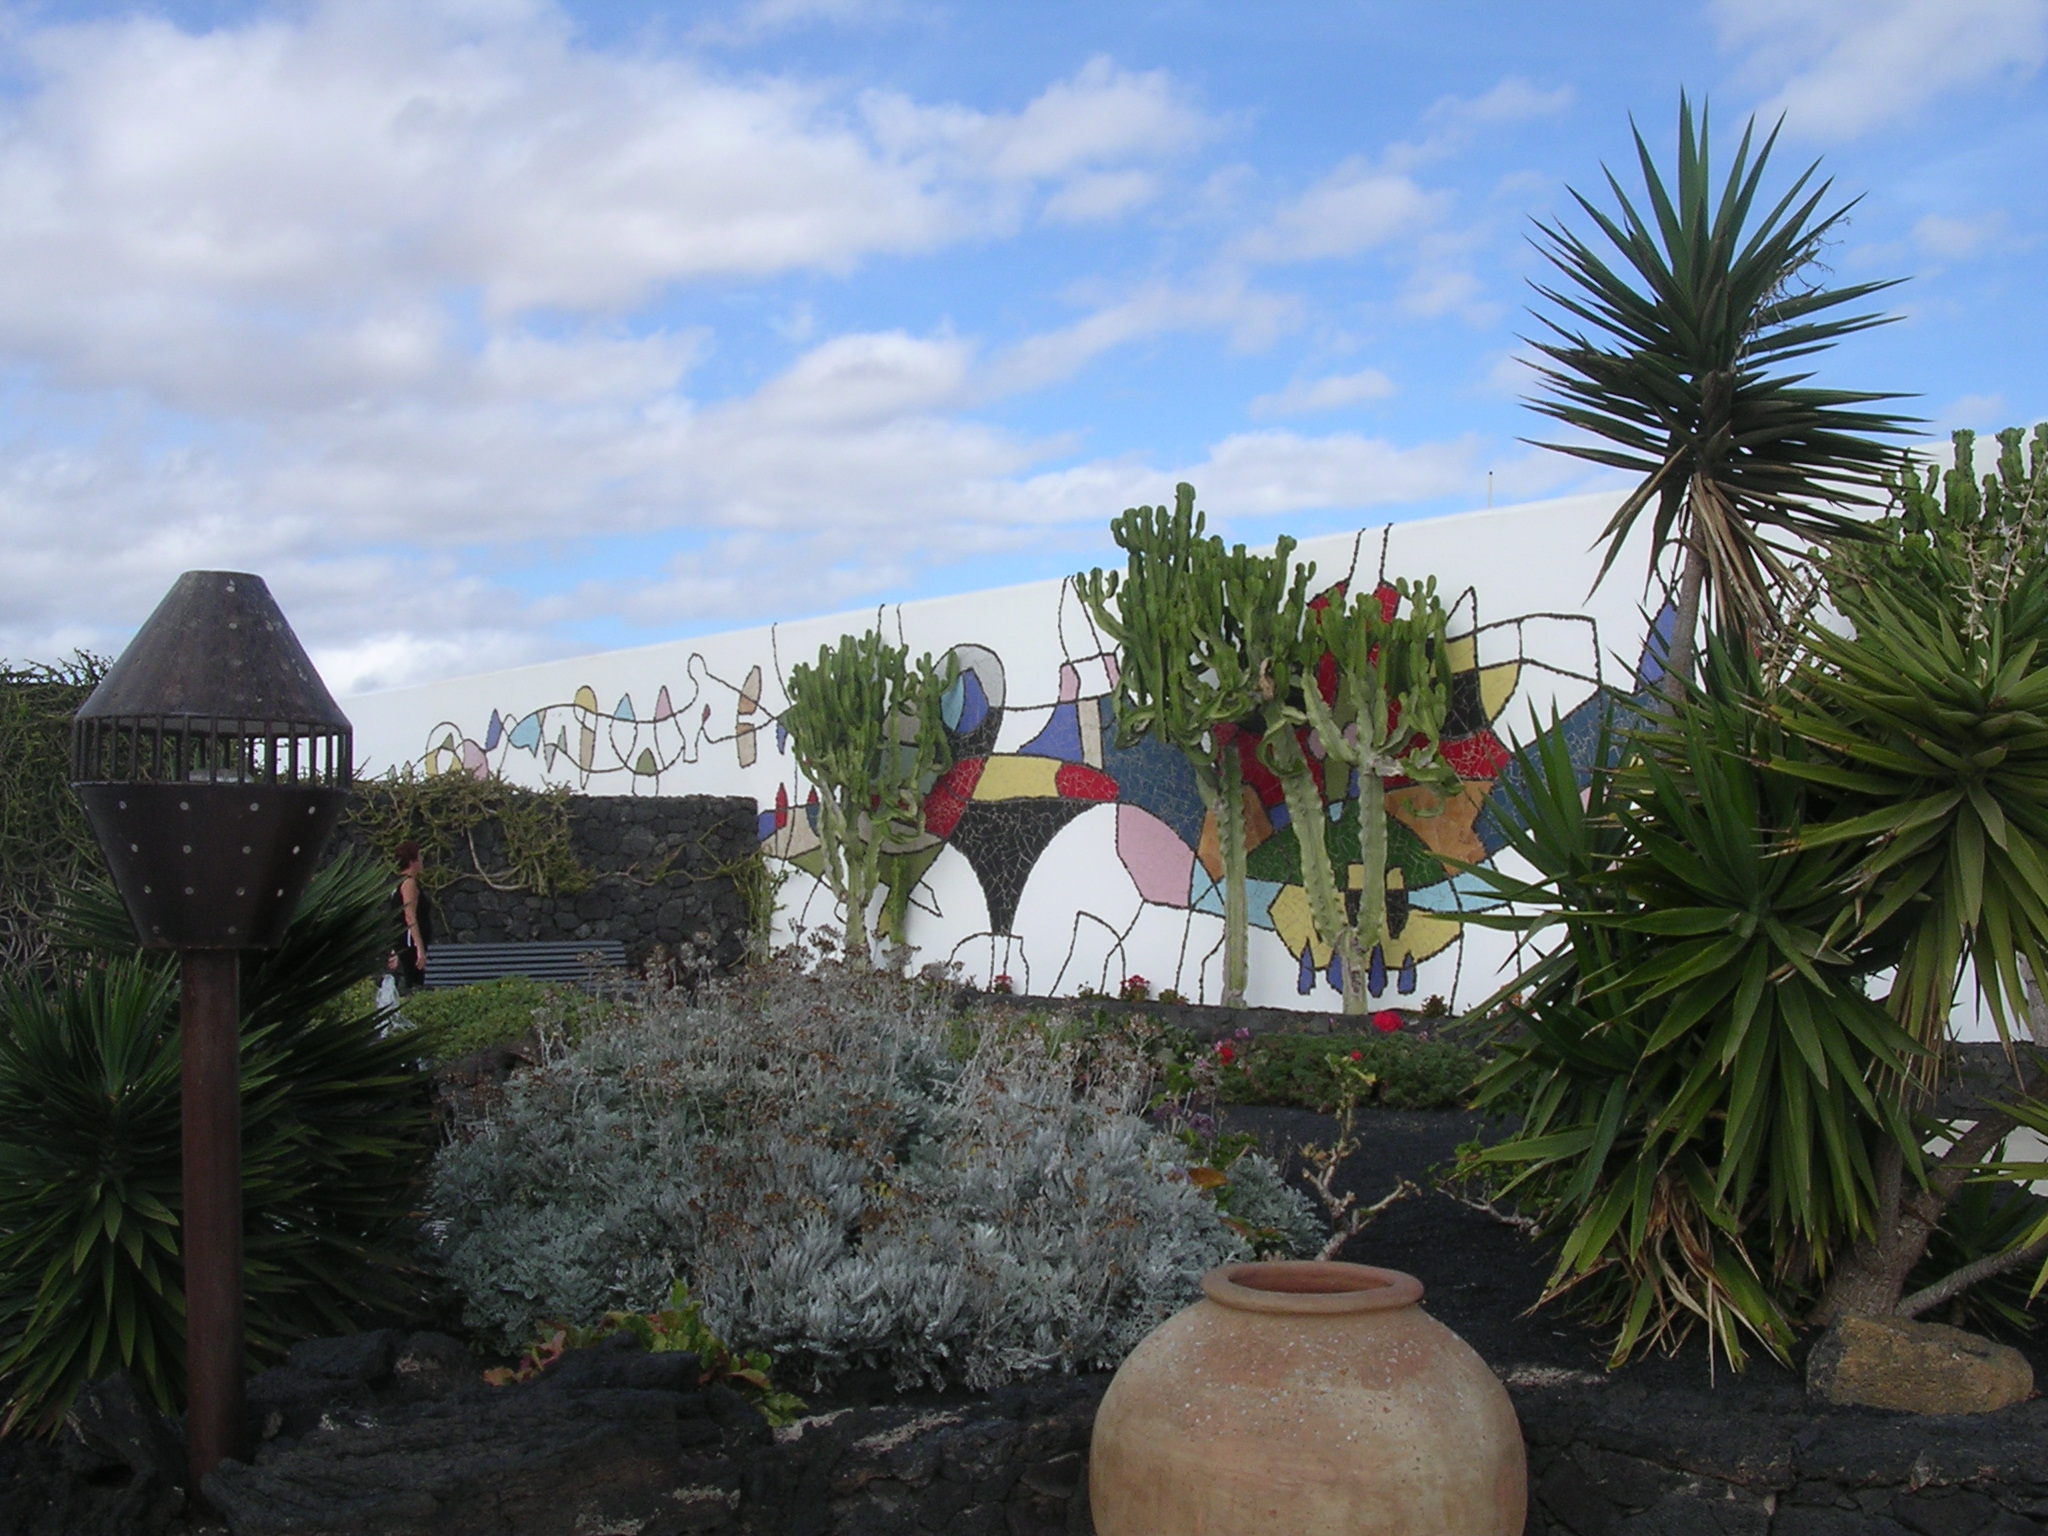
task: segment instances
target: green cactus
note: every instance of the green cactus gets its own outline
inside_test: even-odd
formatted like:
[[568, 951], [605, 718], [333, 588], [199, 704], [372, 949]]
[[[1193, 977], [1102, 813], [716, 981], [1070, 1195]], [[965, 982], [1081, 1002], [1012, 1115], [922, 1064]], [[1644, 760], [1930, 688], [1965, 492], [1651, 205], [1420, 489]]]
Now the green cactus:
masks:
[[877, 888], [888, 886], [878, 934], [899, 950], [904, 946], [908, 901], [925, 835], [922, 799], [939, 773], [950, 765], [951, 754], [941, 715], [942, 698], [957, 676], [957, 661], [949, 655], [941, 667], [927, 654], [910, 663], [907, 646], [890, 646], [878, 631], [842, 636], [836, 647], [821, 647], [816, 665], [798, 663], [785, 683], [788, 703], [781, 717], [799, 767], [819, 792], [819, 832], [823, 879], [846, 912], [844, 950], [850, 961], [872, 958], [865, 918]]
[[[1449, 709], [1451, 674], [1446, 640], [1447, 614], [1431, 577], [1425, 584], [1398, 582], [1399, 606], [1389, 619], [1375, 591], [1335, 595], [1322, 610], [1310, 612], [1276, 672], [1262, 754], [1281, 780], [1301, 855], [1303, 882], [1314, 924], [1340, 957], [1346, 1013], [1368, 1011], [1368, 962], [1374, 947], [1387, 942], [1386, 876], [1388, 853], [1386, 779], [1402, 776], [1443, 796], [1457, 789], [1458, 775], [1441, 756], [1441, 733]], [[1318, 787], [1299, 730], [1311, 727], [1323, 754], [1326, 775], [1351, 768], [1358, 772], [1361, 882], [1354, 916], [1328, 847], [1328, 802], [1343, 796]], [[1325, 654], [1335, 659], [1335, 697], [1325, 701], [1316, 673]]]
[[1206, 516], [1195, 508], [1195, 488], [1178, 484], [1175, 506], [1130, 508], [1111, 523], [1112, 536], [1128, 558], [1123, 574], [1095, 569], [1074, 578], [1077, 592], [1098, 625], [1120, 648], [1120, 670], [1113, 701], [1120, 747], [1148, 734], [1180, 750], [1191, 766], [1202, 802], [1217, 820], [1225, 899], [1224, 1004], [1242, 1004], [1247, 976], [1246, 832], [1240, 759], [1233, 745], [1227, 750], [1219, 734], [1230, 725], [1261, 733], [1267, 685], [1280, 634], [1298, 628], [1311, 570], [1294, 571], [1289, 560], [1295, 541], [1283, 537], [1272, 556], [1257, 556], [1206, 533]]

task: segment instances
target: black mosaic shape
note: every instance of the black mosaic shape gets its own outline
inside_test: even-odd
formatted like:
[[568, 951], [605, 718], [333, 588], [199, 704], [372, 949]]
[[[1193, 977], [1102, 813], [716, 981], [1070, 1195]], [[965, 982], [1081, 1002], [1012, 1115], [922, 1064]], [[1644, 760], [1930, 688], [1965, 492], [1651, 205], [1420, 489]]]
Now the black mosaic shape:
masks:
[[948, 841], [962, 852], [975, 872], [987, 902], [992, 933], [1010, 936], [1016, 911], [1030, 873], [1050, 842], [1069, 822], [1099, 802], [1058, 799], [1024, 798], [968, 802]]
[[1471, 669], [1454, 673], [1451, 680], [1446, 718], [1440, 734], [1446, 739], [1456, 739], [1472, 735], [1488, 727], [1490, 722], [1486, 714], [1480, 683], [1480, 673], [1476, 665]]

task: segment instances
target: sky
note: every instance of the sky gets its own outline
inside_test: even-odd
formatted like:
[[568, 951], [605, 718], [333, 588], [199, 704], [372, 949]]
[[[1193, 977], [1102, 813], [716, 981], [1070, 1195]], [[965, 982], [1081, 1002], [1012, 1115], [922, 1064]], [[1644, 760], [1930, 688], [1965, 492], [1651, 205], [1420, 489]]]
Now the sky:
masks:
[[1929, 435], [2048, 417], [2048, 200], [2027, 192], [2048, 159], [2048, 0], [1288, 0], [716, 0], [360, 0], [0, 6], [0, 655], [16, 662], [117, 651], [184, 568], [262, 573], [338, 694], [1114, 564], [1108, 520], [1192, 480], [1217, 531], [1254, 543], [1591, 488], [1586, 465], [1529, 443], [1545, 426], [1525, 405], [1537, 218], [1588, 228], [1570, 188], [1608, 207], [1603, 165], [1637, 186], [1630, 119], [1669, 167], [1681, 89], [1709, 102], [1720, 156], [1750, 116], [1779, 121], [1774, 186], [1817, 159], [1852, 212], [1823, 258], [1834, 281], [1906, 277], [1882, 302], [1902, 318], [1821, 358], [1824, 382], [1908, 394]]

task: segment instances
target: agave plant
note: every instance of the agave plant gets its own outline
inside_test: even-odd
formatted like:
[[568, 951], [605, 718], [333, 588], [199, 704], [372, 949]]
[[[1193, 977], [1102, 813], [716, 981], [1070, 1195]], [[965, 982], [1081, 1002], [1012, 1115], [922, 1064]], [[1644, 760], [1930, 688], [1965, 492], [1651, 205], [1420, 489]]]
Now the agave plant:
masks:
[[1719, 188], [1712, 173], [1706, 109], [1696, 125], [1688, 99], [1680, 97], [1677, 175], [1668, 188], [1639, 131], [1634, 137], [1648, 208], [1640, 211], [1610, 171], [1618, 217], [1573, 194], [1617, 258], [1559, 224], [1538, 224], [1539, 246], [1563, 282], [1535, 287], [1563, 316], [1538, 315], [1548, 337], [1535, 341], [1542, 391], [1533, 408], [1596, 439], [1543, 445], [1642, 477], [1606, 525], [1602, 579], [1650, 508], [1649, 559], [1654, 572], [1674, 545], [1681, 551], [1676, 626], [1666, 668], [1674, 698], [1688, 674], [1703, 596], [1722, 627], [1749, 635], [1775, 627], [1777, 587], [1788, 574], [1784, 549], [1859, 535], [1861, 524], [1841, 504], [1872, 500], [1900, 454], [1879, 440], [1909, 429], [1907, 419], [1862, 408], [1899, 396], [1814, 386], [1804, 360], [1849, 336], [1897, 317], [1840, 311], [1892, 285], [1873, 281], [1832, 289], [1814, 277], [1819, 256], [1855, 203], [1822, 211], [1832, 183], [1814, 184], [1818, 161], [1756, 218], [1775, 128], [1752, 155], [1752, 121]]
[[[1883, 1084], [1906, 1074], [1916, 1044], [1865, 994], [1864, 981], [1891, 959], [1879, 943], [1859, 932], [1842, 886], [1854, 859], [1838, 845], [1805, 848], [1796, 841], [1822, 795], [1762, 761], [1795, 753], [1756, 705], [1764, 682], [1746, 653], [1716, 644], [1705, 675], [1675, 715], [1635, 734], [1626, 760], [1596, 774], [1583, 798], [1560, 732], [1544, 733], [1524, 756], [1526, 789], [1516, 791], [1511, 845], [1538, 871], [1533, 880], [1480, 870], [1500, 894], [1535, 915], [1497, 920], [1555, 940], [1501, 998], [1512, 1024], [1480, 1085], [1480, 1103], [1522, 1107], [1522, 1127], [1480, 1158], [1562, 1243], [1546, 1296], [1576, 1293], [1617, 1330], [1615, 1364], [1646, 1343], [1673, 1345], [1696, 1325], [1738, 1367], [1749, 1335], [1782, 1358], [1791, 1347], [1791, 1303], [1832, 1253], [1874, 1231], [1879, 1193], [1872, 1154], [1887, 1145], [1918, 1156], [1912, 1119]], [[1617, 744], [1609, 738], [1596, 761], [1612, 761]]]
[[[104, 885], [79, 894], [60, 929], [67, 944], [90, 946], [96, 957], [43, 988], [9, 986], [0, 999], [0, 1379], [9, 1421], [54, 1430], [80, 1385], [117, 1366], [135, 1371], [162, 1406], [173, 1407], [183, 1384], [182, 1282], [176, 1218], [181, 1205], [176, 980], [170, 957], [138, 954], [125, 909]], [[243, 973], [242, 1090], [247, 1334], [252, 1354], [273, 1357], [295, 1338], [354, 1327], [371, 1311], [403, 1308], [415, 1298], [402, 1228], [431, 1139], [431, 1113], [410, 1040], [382, 1034], [383, 1014], [346, 1007], [342, 995], [379, 965], [391, 942], [383, 872], [365, 861], [342, 860], [316, 875], [279, 949], [246, 959]]]

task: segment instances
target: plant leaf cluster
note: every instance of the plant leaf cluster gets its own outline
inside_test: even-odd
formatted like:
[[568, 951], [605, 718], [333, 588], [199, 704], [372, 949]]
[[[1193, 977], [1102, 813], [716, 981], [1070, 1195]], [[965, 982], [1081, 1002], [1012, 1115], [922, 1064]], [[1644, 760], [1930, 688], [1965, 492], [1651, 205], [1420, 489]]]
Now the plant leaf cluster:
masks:
[[69, 788], [71, 719], [76, 709], [88, 698], [106, 669], [105, 660], [80, 651], [70, 661], [53, 664], [0, 665], [0, 974], [16, 976], [46, 969], [51, 955], [47, 922], [60, 894], [88, 876], [104, 874], [103, 861], [77, 796]]
[[1239, 730], [1260, 736], [1276, 663], [1301, 630], [1314, 565], [1293, 565], [1294, 539], [1282, 536], [1271, 555], [1256, 555], [1206, 532], [1206, 515], [1195, 507], [1195, 488], [1182, 482], [1173, 508], [1144, 506], [1128, 509], [1111, 523], [1111, 535], [1127, 557], [1123, 573], [1094, 569], [1075, 578], [1075, 588], [1097, 627], [1118, 647], [1118, 677], [1113, 698], [1118, 742], [1126, 748], [1147, 735], [1183, 753], [1205, 807], [1216, 818], [1225, 897], [1225, 1004], [1241, 1003], [1247, 982], [1246, 832]]
[[1911, 487], [1883, 545], [1840, 551], [1827, 570], [1829, 596], [1849, 632], [1812, 622], [1781, 713], [1787, 729], [1827, 749], [1826, 761], [1782, 761], [1778, 769], [1837, 791], [1851, 809], [1802, 834], [1807, 846], [1843, 845], [1857, 853], [1856, 888], [1866, 929], [1905, 917], [1912, 923], [1893, 997], [1899, 1020], [1926, 1043], [1936, 1043], [1946, 1023], [1958, 971], [1965, 964], [2003, 1033], [2028, 1011], [2022, 963], [2048, 976], [2048, 653], [2048, 493], [2048, 430], [2037, 429], [2031, 470], [2019, 466], [2019, 431], [2002, 433], [2001, 474], [1975, 486], [1968, 435], [1959, 433], [1943, 504], [1937, 509], [1929, 485]]
[[632, 1335], [648, 1353], [686, 1352], [698, 1358], [700, 1386], [728, 1385], [748, 1398], [773, 1428], [790, 1425], [807, 1406], [802, 1399], [775, 1386], [771, 1373], [774, 1364], [767, 1351], [736, 1352], [701, 1318], [701, 1303], [691, 1297], [687, 1283], [678, 1279], [671, 1288], [667, 1306], [649, 1312], [609, 1311], [596, 1326], [556, 1325], [527, 1347], [517, 1367], [485, 1371], [485, 1379], [495, 1386], [511, 1385], [536, 1378], [571, 1350], [587, 1348], [623, 1333]]
[[1705, 676], [1676, 715], [1601, 745], [1601, 769], [1583, 798], [1558, 732], [1539, 737], [1518, 802], [1509, 844], [1539, 872], [1533, 880], [1479, 870], [1499, 894], [1536, 914], [1491, 920], [1554, 941], [1506, 990], [1511, 1027], [1480, 1081], [1479, 1103], [1521, 1107], [1522, 1128], [1480, 1156], [1480, 1167], [1514, 1170], [1507, 1186], [1562, 1240], [1548, 1295], [1577, 1291], [1617, 1330], [1616, 1364], [1647, 1342], [1670, 1346], [1697, 1324], [1738, 1365], [1747, 1335], [1784, 1356], [1798, 1297], [1834, 1252], [1873, 1231], [1878, 1195], [1872, 1155], [1887, 1139], [1917, 1157], [1918, 1135], [1892, 1084], [1909, 1077], [1919, 1048], [1866, 993], [1865, 980], [1895, 958], [1886, 935], [1859, 933], [1843, 891], [1855, 861], [1838, 842], [1809, 847], [1800, 836], [1832, 803], [1771, 763], [1806, 760], [1807, 750], [1764, 709], [1765, 679], [1742, 649], [1713, 645]]
[[[1277, 658], [1272, 699], [1266, 710], [1261, 755], [1281, 781], [1301, 855], [1302, 878], [1316, 928], [1341, 955], [1347, 1013], [1369, 1010], [1369, 957], [1389, 937], [1385, 887], [1388, 853], [1386, 794], [1388, 780], [1404, 779], [1442, 796], [1456, 790], [1459, 776], [1441, 755], [1441, 737], [1450, 704], [1451, 679], [1445, 610], [1431, 577], [1425, 583], [1397, 582], [1390, 601], [1379, 593], [1335, 589], [1306, 610]], [[1361, 869], [1355, 897], [1347, 899], [1349, 860], [1340, 868], [1329, 847], [1327, 804], [1346, 798], [1346, 781], [1356, 772]], [[1311, 760], [1311, 745], [1320, 750], [1320, 765]]]
[[799, 766], [820, 794], [818, 827], [824, 879], [846, 912], [846, 953], [864, 959], [868, 956], [867, 910], [876, 889], [886, 881], [891, 893], [883, 917], [884, 932], [900, 946], [913, 879], [903, 861], [924, 839], [923, 797], [952, 758], [942, 716], [943, 698], [958, 678], [958, 660], [949, 653], [941, 665], [927, 653], [911, 663], [907, 646], [892, 645], [875, 629], [820, 648], [816, 663], [793, 665], [786, 683], [787, 703], [781, 717]]
[[[424, 859], [422, 879], [432, 893], [461, 879], [476, 879], [493, 889], [573, 896], [588, 888], [594, 876], [574, 853], [567, 788], [535, 790], [515, 784], [494, 773], [481, 777], [460, 770], [424, 775], [410, 765], [375, 779], [356, 779], [343, 820], [343, 827], [387, 860], [403, 841], [418, 842]], [[479, 834], [503, 862], [487, 861], [479, 847]]]
[[[118, 1367], [134, 1372], [161, 1407], [174, 1408], [184, 1387], [178, 1032], [174, 959], [137, 952], [125, 910], [109, 887], [88, 887], [69, 907], [60, 933], [67, 944], [87, 946], [90, 960], [41, 985], [8, 984], [0, 1000], [0, 1374], [9, 1422], [53, 1432], [80, 1385]], [[277, 1357], [296, 1338], [354, 1328], [368, 1311], [403, 1308], [415, 1299], [402, 1230], [431, 1141], [431, 1109], [410, 1041], [382, 1035], [383, 1015], [335, 1005], [390, 947], [383, 873], [374, 864], [345, 858], [316, 874], [279, 949], [245, 957], [242, 981], [242, 1092], [247, 1336], [253, 1358]]]
[[[1603, 578], [1648, 511], [1651, 569], [1674, 544], [1687, 550], [1723, 628], [1748, 634], [1774, 627], [1787, 558], [1813, 542], [1860, 538], [1864, 527], [1845, 507], [1874, 500], [1898, 453], [1884, 442], [1912, 425], [1902, 417], [1865, 408], [1899, 396], [1814, 385], [1805, 361], [1839, 341], [1896, 317], [1842, 311], [1894, 285], [1880, 280], [1832, 288], [1818, 278], [1821, 255], [1856, 203], [1824, 209], [1831, 186], [1809, 165], [1773, 203], [1762, 199], [1776, 128], [1752, 152], [1755, 124], [1747, 125], [1725, 177], [1715, 184], [1707, 118], [1681, 96], [1676, 174], [1668, 184], [1638, 130], [1634, 138], [1645, 198], [1640, 208], [1611, 171], [1606, 178], [1619, 212], [1611, 214], [1573, 192], [1604, 245], [1557, 224], [1538, 223], [1538, 245], [1560, 282], [1534, 286], [1562, 317], [1540, 316], [1537, 411], [1592, 438], [1540, 445], [1642, 477], [1606, 525]], [[1673, 644], [1687, 671], [1692, 637], [1689, 628]]]

